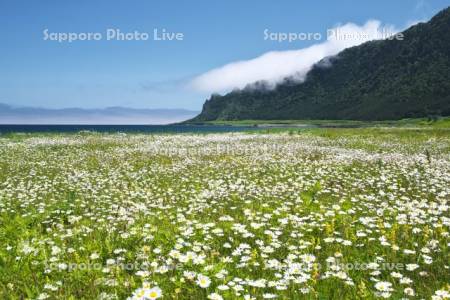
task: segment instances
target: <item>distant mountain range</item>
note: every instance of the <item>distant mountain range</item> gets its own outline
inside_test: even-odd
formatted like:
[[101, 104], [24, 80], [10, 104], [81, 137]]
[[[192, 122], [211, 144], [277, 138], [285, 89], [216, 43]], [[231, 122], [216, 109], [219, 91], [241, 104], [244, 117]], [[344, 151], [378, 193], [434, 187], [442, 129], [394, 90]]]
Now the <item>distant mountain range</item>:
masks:
[[133, 124], [166, 124], [180, 122], [191, 118], [198, 114], [198, 111], [193, 111], [181, 109], [137, 109], [121, 107], [110, 107], [103, 109], [86, 109], [76, 108], [52, 109], [29, 107], [14, 107], [0, 103], [0, 124], [72, 124], [76, 125], [81, 124], [108, 124], [112, 125]]
[[197, 122], [213, 120], [232, 120], [255, 119], [263, 120], [302, 119], [334, 119], [379, 120], [408, 118], [435, 115], [450, 116], [450, 7], [439, 13], [426, 23], [419, 23], [403, 32], [404, 40], [375, 40], [345, 50], [333, 57], [329, 57], [316, 64], [308, 74], [304, 82], [300, 83], [288, 77], [274, 89], [265, 88], [264, 82], [255, 83], [245, 89], [234, 91], [223, 96], [214, 95], [204, 103], [202, 112], [190, 121]]

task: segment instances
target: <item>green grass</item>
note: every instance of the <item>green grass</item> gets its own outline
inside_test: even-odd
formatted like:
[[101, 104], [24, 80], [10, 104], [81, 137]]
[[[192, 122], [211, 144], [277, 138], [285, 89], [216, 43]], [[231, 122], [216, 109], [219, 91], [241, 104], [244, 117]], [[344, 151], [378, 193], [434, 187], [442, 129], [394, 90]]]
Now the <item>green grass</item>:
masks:
[[353, 127], [378, 127], [382, 126], [397, 127], [420, 127], [443, 128], [450, 128], [450, 117], [443, 117], [434, 120], [426, 118], [408, 119], [396, 120], [374, 121], [341, 120], [248, 120], [226, 121], [222, 120], [201, 122], [201, 124], [241, 126], [268, 126], [272, 125], [287, 126], [293, 126], [306, 125], [322, 127], [344, 127], [348, 126]]
[[[272, 128], [244, 133], [214, 134], [101, 134], [97, 133], [65, 134], [12, 134], [0, 137], [0, 299], [126, 299], [141, 288], [148, 293], [155, 287], [160, 288], [164, 299], [205, 299], [215, 293], [226, 299], [242, 299], [247, 295], [258, 299], [275, 295], [280, 299], [379, 299], [381, 287], [376, 282], [389, 283], [385, 297], [419, 299], [449, 291], [450, 274], [449, 270], [450, 134], [448, 129], [425, 125], [418, 128], [383, 127], [359, 128]], [[203, 275], [210, 279], [210, 285], [198, 284]], [[142, 299], [135, 294], [132, 299]]]

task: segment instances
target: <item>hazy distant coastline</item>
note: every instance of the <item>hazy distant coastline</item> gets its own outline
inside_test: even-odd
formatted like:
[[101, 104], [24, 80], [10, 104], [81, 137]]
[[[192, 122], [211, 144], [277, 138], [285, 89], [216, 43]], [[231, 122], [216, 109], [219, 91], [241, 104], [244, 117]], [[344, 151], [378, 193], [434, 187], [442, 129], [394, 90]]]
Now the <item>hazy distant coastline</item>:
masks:
[[181, 109], [138, 109], [122, 107], [109, 107], [102, 109], [90, 109], [74, 108], [54, 109], [31, 107], [14, 107], [0, 103], [0, 124], [71, 124], [75, 125], [80, 124], [97, 124], [99, 125], [108, 124], [112, 125], [121, 124], [139, 125], [144, 124], [168, 124], [183, 121], [192, 118], [200, 112]]

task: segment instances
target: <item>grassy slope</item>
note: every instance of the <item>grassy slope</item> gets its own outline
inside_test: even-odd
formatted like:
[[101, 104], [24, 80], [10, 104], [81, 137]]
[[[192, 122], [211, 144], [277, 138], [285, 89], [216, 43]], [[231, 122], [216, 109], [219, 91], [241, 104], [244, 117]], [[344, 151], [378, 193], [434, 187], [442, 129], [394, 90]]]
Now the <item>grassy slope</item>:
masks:
[[419, 127], [442, 128], [450, 128], [450, 117], [440, 118], [440, 119], [431, 121], [425, 118], [411, 119], [405, 119], [394, 121], [389, 120], [385, 121], [367, 121], [345, 120], [250, 120], [228, 121], [223, 121], [219, 120], [215, 121], [206, 121], [201, 123], [188, 121], [183, 124], [222, 125], [241, 126], [254, 126], [275, 125], [288, 126], [313, 125], [326, 127], [339, 126], [355, 126], [368, 127], [375, 126], [412, 127], [421, 126]]

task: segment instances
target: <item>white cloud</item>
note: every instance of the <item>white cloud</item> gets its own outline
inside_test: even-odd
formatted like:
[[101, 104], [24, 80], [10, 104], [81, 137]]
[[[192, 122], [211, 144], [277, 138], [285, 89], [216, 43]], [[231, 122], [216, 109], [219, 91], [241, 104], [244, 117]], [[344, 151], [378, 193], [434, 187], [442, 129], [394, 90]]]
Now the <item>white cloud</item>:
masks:
[[406, 24], [406, 28], [408, 28], [412, 26], [417, 25], [417, 24], [427, 22], [427, 20], [423, 18], [421, 19], [417, 19], [408, 21]]
[[[198, 76], [191, 81], [190, 85], [196, 90], [211, 93], [223, 93], [237, 88], [242, 89], [248, 84], [263, 80], [274, 86], [286, 77], [293, 76], [300, 81], [304, 80], [307, 73], [313, 65], [325, 57], [335, 55], [344, 49], [353, 46], [361, 44], [369, 40], [385, 38], [387, 33], [394, 33], [398, 32], [393, 26], [382, 26], [381, 22], [376, 20], [369, 20], [362, 26], [351, 23], [336, 27], [328, 31], [327, 36], [323, 37], [325, 41], [302, 49], [283, 51], [272, 51], [250, 60], [233, 62], [207, 72]], [[334, 36], [329, 33], [335, 32]]]

